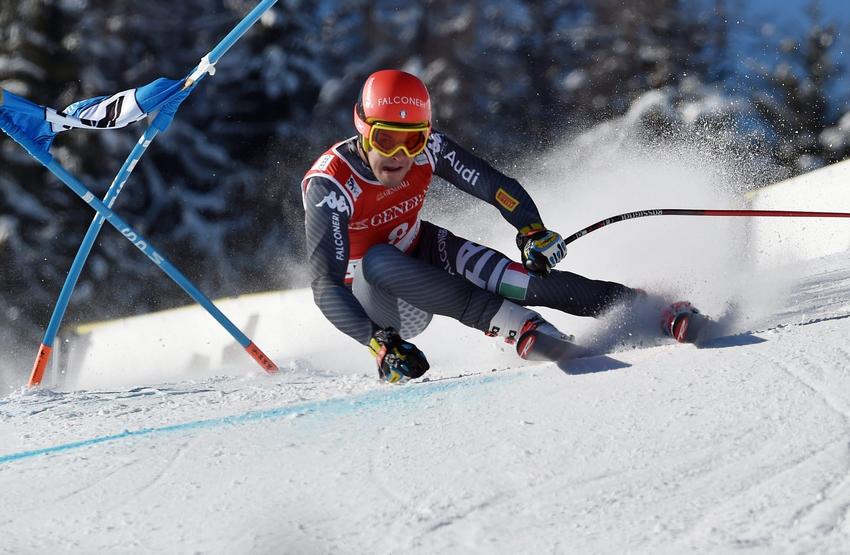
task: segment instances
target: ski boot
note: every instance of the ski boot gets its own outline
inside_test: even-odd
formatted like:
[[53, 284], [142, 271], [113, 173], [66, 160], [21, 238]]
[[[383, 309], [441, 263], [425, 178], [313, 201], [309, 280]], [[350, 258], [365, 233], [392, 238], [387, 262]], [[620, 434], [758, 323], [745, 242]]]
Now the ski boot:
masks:
[[506, 343], [514, 345], [519, 356], [525, 360], [558, 362], [570, 358], [581, 356], [584, 350], [573, 342], [574, 337], [562, 333], [538, 313], [506, 300], [491, 321], [489, 331], [486, 335], [503, 337]]
[[699, 312], [689, 301], [679, 301], [673, 303], [662, 312], [661, 326], [663, 333], [681, 343], [696, 343], [700, 338], [700, 336], [706, 325], [710, 320]]

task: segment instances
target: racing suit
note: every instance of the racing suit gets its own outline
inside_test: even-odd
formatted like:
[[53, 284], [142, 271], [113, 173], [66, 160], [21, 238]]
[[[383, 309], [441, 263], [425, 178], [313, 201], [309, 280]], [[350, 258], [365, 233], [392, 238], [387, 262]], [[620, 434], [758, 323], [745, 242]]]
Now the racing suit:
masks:
[[490, 322], [506, 298], [523, 306], [547, 306], [580, 316], [598, 316], [613, 305], [634, 298], [636, 291], [618, 283], [594, 280], [572, 273], [554, 270], [547, 276], [535, 275], [501, 253], [458, 236], [419, 217], [434, 174], [458, 188], [494, 206], [522, 235], [544, 228], [538, 209], [523, 187], [436, 130], [430, 135], [427, 147], [414, 161], [402, 184], [391, 189], [381, 184], [358, 152], [357, 136], [336, 144], [317, 159], [302, 180], [307, 252], [314, 300], [327, 319], [340, 330], [366, 346], [376, 329], [392, 326], [404, 337], [411, 337], [425, 328], [432, 314], [445, 315], [490, 334]]

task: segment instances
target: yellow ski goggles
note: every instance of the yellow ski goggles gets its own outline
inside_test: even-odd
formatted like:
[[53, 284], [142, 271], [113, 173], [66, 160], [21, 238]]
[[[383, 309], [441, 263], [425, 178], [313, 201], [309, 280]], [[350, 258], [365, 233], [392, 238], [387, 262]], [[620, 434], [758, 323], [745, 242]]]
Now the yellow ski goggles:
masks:
[[423, 152], [426, 146], [430, 132], [430, 125], [426, 123], [413, 125], [395, 124], [377, 121], [370, 124], [369, 136], [363, 138], [363, 146], [366, 151], [373, 149], [385, 157], [390, 157], [401, 151], [408, 157], [412, 158]]

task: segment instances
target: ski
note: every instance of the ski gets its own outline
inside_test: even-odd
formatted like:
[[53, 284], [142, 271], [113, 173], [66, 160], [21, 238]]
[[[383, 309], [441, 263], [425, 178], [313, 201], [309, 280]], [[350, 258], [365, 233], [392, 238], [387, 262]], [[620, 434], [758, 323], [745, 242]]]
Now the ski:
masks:
[[698, 346], [711, 339], [716, 335], [717, 325], [715, 321], [701, 313], [692, 313], [680, 316], [676, 328], [676, 340], [682, 343], [690, 343]]
[[526, 360], [533, 361], [560, 362], [593, 355], [589, 350], [573, 342], [573, 338], [562, 334], [559, 338], [538, 329], [534, 329], [523, 334], [517, 345], [517, 351], [520, 357]]

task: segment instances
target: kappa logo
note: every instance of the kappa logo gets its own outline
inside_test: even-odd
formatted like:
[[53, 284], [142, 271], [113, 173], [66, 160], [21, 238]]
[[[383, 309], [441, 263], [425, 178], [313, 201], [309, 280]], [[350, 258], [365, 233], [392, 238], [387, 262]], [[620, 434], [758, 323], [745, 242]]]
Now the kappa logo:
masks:
[[349, 179], [345, 183], [345, 187], [351, 194], [355, 201], [362, 193], [362, 188], [358, 185], [353, 177], [349, 177]]
[[442, 134], [434, 132], [430, 134], [429, 139], [427, 146], [428, 150], [432, 153], [432, 157], [436, 159], [443, 149], [444, 141]]
[[317, 208], [326, 205], [331, 209], [344, 214], [350, 214], [350, 210], [347, 202], [344, 196], [343, 196], [331, 191], [321, 202], [315, 205]]

